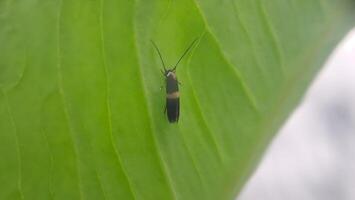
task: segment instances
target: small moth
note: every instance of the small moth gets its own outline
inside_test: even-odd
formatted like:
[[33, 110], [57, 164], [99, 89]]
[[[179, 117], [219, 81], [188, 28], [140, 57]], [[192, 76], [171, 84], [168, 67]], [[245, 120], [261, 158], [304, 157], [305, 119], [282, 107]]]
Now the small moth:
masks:
[[158, 47], [157, 46], [154, 42], [155, 41], [151, 41], [159, 56], [163, 67], [162, 72], [163, 76], [165, 77], [166, 89], [166, 103], [164, 111], [165, 112], [167, 113], [167, 117], [169, 122], [172, 123], [178, 122], [179, 118], [180, 110], [180, 105], [179, 84], [176, 73], [176, 69], [178, 65], [183, 58], [189, 51], [193, 45], [197, 40], [197, 37], [188, 47], [184, 52], [177, 62], [171, 69], [167, 69], [164, 62], [161, 54]]

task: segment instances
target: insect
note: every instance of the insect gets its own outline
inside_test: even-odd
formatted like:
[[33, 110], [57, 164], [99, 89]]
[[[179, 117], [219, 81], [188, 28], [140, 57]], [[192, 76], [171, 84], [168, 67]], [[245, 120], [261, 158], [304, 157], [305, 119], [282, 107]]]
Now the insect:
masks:
[[158, 47], [157, 46], [151, 39], [151, 41], [159, 56], [162, 64], [163, 68], [161, 71], [164, 77], [165, 77], [166, 89], [166, 103], [164, 111], [165, 112], [167, 113], [167, 117], [169, 122], [172, 123], [178, 122], [179, 118], [180, 110], [180, 105], [179, 84], [176, 73], [176, 69], [178, 65], [183, 58], [189, 51], [197, 40], [197, 37], [196, 39], [192, 41], [188, 47], [184, 52], [177, 62], [171, 69], [167, 69], [165, 65], [164, 61]]

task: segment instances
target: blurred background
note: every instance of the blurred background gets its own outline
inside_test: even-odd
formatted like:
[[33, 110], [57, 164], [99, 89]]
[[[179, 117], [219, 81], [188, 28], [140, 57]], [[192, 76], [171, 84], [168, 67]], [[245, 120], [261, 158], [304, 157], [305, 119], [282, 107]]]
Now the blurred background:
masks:
[[334, 51], [304, 97], [303, 101], [290, 117], [284, 126], [273, 140], [260, 164], [244, 188], [238, 200], [355, 200], [355, 194], [355, 29], [353, 29], [338, 46]]

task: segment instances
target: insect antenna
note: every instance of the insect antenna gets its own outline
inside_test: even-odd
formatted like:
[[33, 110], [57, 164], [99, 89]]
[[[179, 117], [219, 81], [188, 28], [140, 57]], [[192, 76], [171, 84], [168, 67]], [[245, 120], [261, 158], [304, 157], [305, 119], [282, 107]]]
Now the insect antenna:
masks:
[[185, 51], [181, 57], [180, 57], [178, 61], [175, 65], [173, 69], [173, 71], [175, 71], [179, 63], [185, 55], [186, 55], [193, 45], [197, 40], [199, 38], [197, 38], [194, 40], [193, 41]]
[[161, 60], [163, 67], [165, 73], [167, 70], [165, 66], [165, 64], [163, 60], [162, 56], [159, 50], [159, 49], [153, 40], [151, 40], [151, 42], [154, 47], [158, 53]]

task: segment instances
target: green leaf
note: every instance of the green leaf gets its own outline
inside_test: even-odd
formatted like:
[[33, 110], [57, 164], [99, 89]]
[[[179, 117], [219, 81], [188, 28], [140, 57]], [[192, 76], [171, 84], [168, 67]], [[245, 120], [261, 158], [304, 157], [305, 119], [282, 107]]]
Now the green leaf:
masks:
[[[355, 2], [351, 0], [225, 0], [137, 1], [117, 0], [1, 0], [0, 5], [0, 181], [0, 199], [122, 199], [161, 200], [173, 199], [190, 200], [205, 199], [233, 199], [249, 176], [266, 146], [282, 123], [298, 102], [308, 84], [335, 45], [354, 24]], [[163, 112], [165, 103], [164, 79], [160, 71], [162, 67], [158, 56], [150, 42], [152, 38], [158, 45], [168, 66], [173, 66], [191, 41], [198, 36], [198, 42], [176, 70], [180, 82], [181, 112], [179, 123], [169, 124]]]

